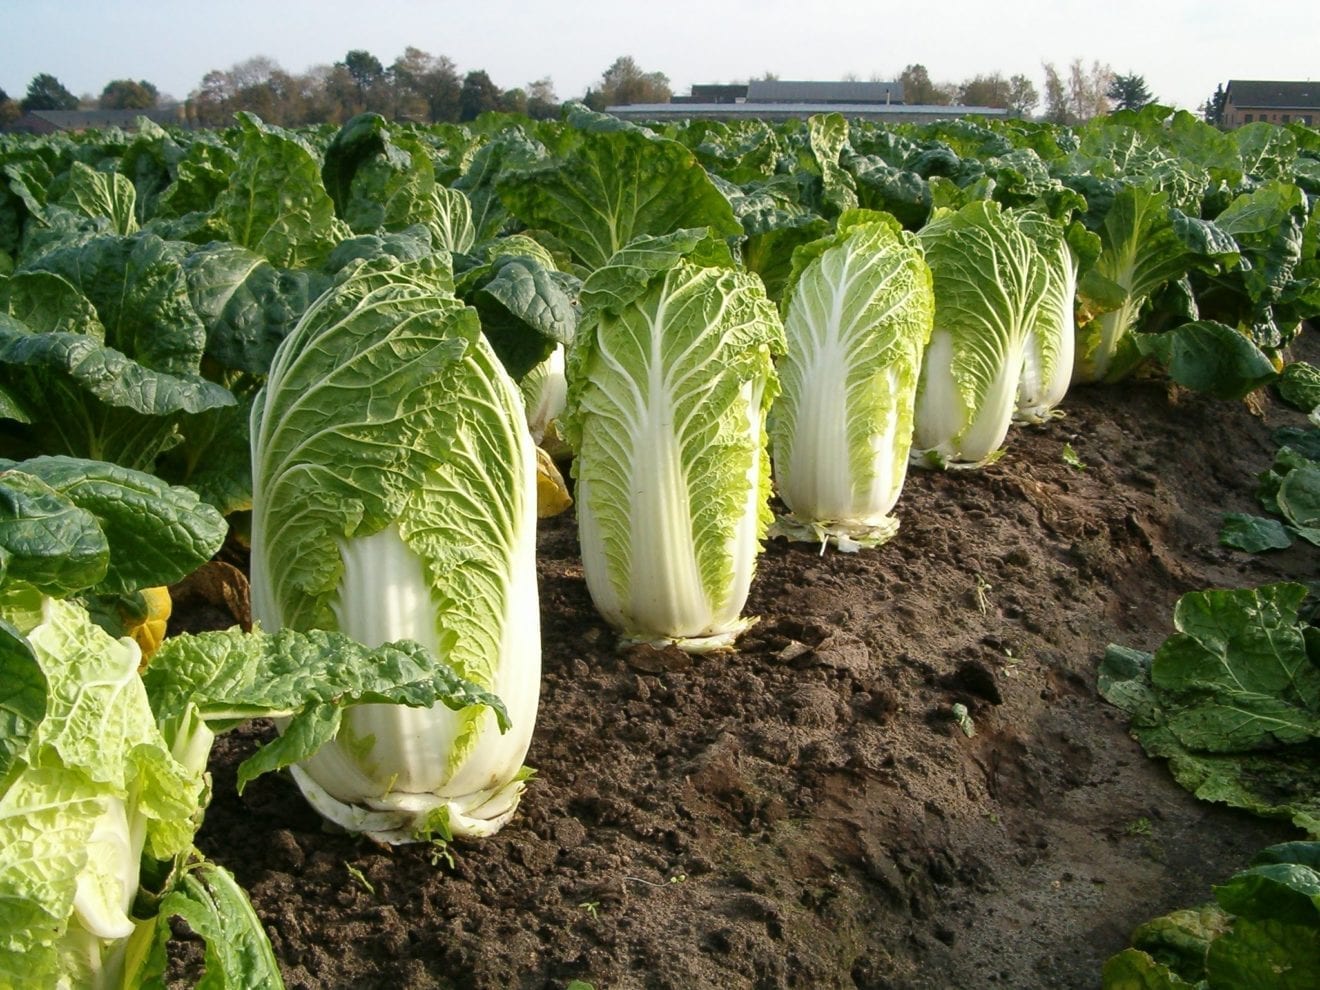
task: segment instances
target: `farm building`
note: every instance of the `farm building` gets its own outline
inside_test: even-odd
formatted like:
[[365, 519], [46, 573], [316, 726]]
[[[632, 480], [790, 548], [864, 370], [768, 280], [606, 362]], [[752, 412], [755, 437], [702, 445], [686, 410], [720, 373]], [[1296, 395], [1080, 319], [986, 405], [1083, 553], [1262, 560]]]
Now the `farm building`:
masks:
[[1226, 88], [1221, 120], [1222, 126], [1231, 129], [1255, 122], [1265, 122], [1275, 124], [1300, 123], [1310, 126], [1320, 120], [1320, 83], [1308, 81], [1230, 80]]
[[904, 103], [902, 84], [897, 82], [755, 80], [745, 85], [693, 85], [690, 96], [676, 96], [667, 103], [609, 106], [607, 112], [626, 119], [669, 120], [702, 118], [727, 120], [750, 119], [777, 121], [832, 112], [843, 113], [846, 117], [890, 122], [931, 120], [950, 117], [973, 116], [1004, 117], [1008, 111], [990, 107], [950, 105], [920, 105]]

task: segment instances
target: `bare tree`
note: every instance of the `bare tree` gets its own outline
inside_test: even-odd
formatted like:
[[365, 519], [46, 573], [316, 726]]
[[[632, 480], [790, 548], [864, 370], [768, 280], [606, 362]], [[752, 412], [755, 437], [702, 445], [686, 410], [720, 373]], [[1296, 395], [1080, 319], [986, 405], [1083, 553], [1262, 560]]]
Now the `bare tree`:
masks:
[[1079, 58], [1074, 58], [1069, 69], [1069, 107], [1075, 121], [1080, 122], [1108, 113], [1111, 108], [1108, 94], [1114, 75], [1111, 68], [1094, 60], [1088, 70]]

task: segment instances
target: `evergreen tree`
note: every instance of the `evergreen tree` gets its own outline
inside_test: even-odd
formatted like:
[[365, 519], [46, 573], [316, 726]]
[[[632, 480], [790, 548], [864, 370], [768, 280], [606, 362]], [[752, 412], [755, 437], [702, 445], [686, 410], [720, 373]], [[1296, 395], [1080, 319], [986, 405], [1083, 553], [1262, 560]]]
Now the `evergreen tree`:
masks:
[[1106, 92], [1107, 97], [1113, 101], [1117, 110], [1138, 110], [1154, 101], [1154, 96], [1149, 90], [1143, 76], [1135, 74], [1115, 74]]
[[29, 84], [26, 95], [19, 105], [24, 112], [43, 110], [74, 110], [78, 108], [78, 99], [51, 74], [41, 73], [34, 77]]

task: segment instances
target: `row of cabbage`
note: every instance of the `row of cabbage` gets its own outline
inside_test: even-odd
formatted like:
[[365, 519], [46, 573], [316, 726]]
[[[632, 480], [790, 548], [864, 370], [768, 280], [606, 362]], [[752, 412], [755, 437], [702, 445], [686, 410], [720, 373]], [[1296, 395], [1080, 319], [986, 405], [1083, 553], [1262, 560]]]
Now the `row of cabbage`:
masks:
[[[944, 124], [918, 131], [849, 124], [836, 114], [782, 127], [704, 123], [649, 130], [576, 109], [553, 125], [494, 116], [471, 128], [407, 129], [367, 115], [336, 131], [282, 132], [248, 116], [223, 134], [184, 135], [146, 126], [136, 135], [0, 143], [0, 404], [6, 448], [2, 599], [8, 663], [32, 689], [6, 742], [3, 879], [27, 914], [10, 919], [9, 952], [43, 952], [56, 972], [152, 972], [173, 911], [204, 932], [210, 916], [187, 904], [243, 900], [192, 853], [210, 732], [261, 714], [281, 716], [281, 734], [239, 776], [287, 766], [312, 804], [336, 823], [392, 841], [493, 833], [514, 813], [528, 773], [521, 766], [535, 724], [540, 656], [535, 570], [536, 438], [562, 436], [572, 450], [584, 571], [597, 609], [627, 637], [709, 649], [732, 642], [770, 517], [771, 475], [785, 508], [778, 531], [851, 549], [888, 539], [907, 466], [983, 465], [1000, 452], [1012, 420], [1049, 417], [1071, 382], [1112, 380], [1154, 363], [1185, 384], [1236, 397], [1275, 377], [1287, 343], [1317, 307], [1314, 134], [1260, 127], [1230, 136], [1154, 111], [1075, 132], [1029, 125]], [[215, 551], [227, 521], [250, 539], [253, 612], [266, 632], [171, 638], [139, 684], [136, 651], [121, 639], [146, 588], [172, 581]], [[133, 724], [174, 760], [109, 770], [62, 739], [59, 699], [110, 682], [137, 707]], [[39, 841], [57, 819], [71, 843], [37, 898], [30, 883]], [[188, 794], [170, 820], [142, 782], [165, 765]], [[48, 631], [75, 624], [77, 665]], [[147, 865], [154, 902], [138, 896], [138, 861]], [[95, 673], [113, 655], [115, 678]]]

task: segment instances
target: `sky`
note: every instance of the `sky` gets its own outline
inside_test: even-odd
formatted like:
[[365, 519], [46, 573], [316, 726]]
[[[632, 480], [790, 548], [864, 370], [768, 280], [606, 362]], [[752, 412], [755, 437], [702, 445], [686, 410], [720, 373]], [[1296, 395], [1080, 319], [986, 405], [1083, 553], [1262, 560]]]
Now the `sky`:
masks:
[[579, 98], [619, 56], [630, 55], [644, 71], [665, 73], [675, 94], [685, 94], [694, 83], [738, 82], [772, 73], [783, 80], [894, 79], [909, 64], [922, 63], [933, 81], [957, 83], [978, 74], [1026, 75], [1043, 93], [1044, 63], [1053, 63], [1063, 75], [1074, 59], [1105, 64], [1118, 73], [1141, 75], [1160, 102], [1194, 110], [1228, 79], [1308, 80], [1320, 75], [1320, 4], [1312, 0], [1261, 0], [1251, 5], [1210, 0], [1005, 0], [995, 3], [943, 0], [901, 4], [852, 0], [668, 0], [641, 4], [620, 0], [223, 0], [0, 0], [0, 89], [20, 100], [34, 75], [50, 72], [75, 95], [98, 94], [111, 79], [146, 79], [164, 93], [183, 100], [211, 69], [225, 69], [255, 56], [270, 57], [291, 74], [343, 59], [348, 50], [366, 49], [387, 66], [409, 46], [452, 59], [461, 74], [483, 68], [501, 90], [549, 76], [560, 100]]

